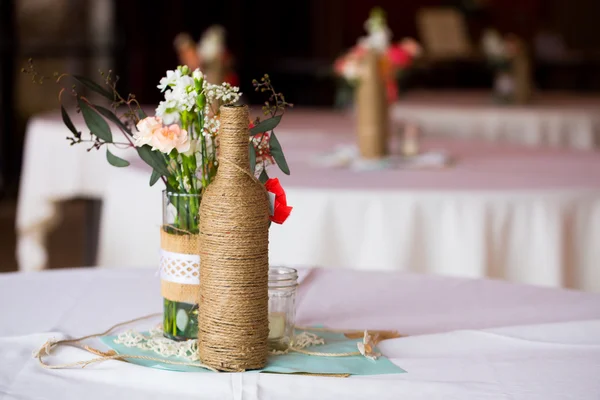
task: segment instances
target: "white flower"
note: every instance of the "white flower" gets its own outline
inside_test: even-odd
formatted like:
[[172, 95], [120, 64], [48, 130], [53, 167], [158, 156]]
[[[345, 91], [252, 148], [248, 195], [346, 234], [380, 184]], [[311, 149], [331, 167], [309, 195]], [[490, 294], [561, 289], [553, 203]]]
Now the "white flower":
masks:
[[170, 70], [166, 72], [166, 77], [163, 77], [160, 81], [159, 85], [157, 86], [161, 91], [161, 92], [165, 91], [168, 87], [171, 87], [175, 85], [177, 81], [181, 78], [181, 71], [179, 70]]
[[216, 100], [220, 100], [222, 104], [227, 105], [236, 103], [239, 99], [241, 95], [239, 91], [239, 87], [233, 86], [225, 82], [219, 85], [212, 84], [206, 81], [204, 81], [203, 89], [206, 94], [206, 99], [209, 104]]
[[224, 53], [225, 47], [225, 31], [223, 27], [216, 25], [207, 29], [203, 35], [198, 46], [197, 51], [204, 62], [211, 62], [215, 60]]
[[[183, 180], [183, 185], [186, 191], [187, 192], [189, 192], [191, 190], [191, 186], [189, 177], [188, 175], [184, 175]], [[182, 311], [181, 308], [180, 311]]]
[[204, 74], [197, 68], [192, 74], [193, 79], [199, 81], [204, 79]]
[[[180, 118], [178, 107], [178, 103], [175, 100], [171, 99], [160, 102], [155, 112], [157, 116], [162, 117], [163, 123], [168, 125], [179, 122]], [[166, 94], [171, 92], [171, 90], [167, 90]]]
[[138, 122], [137, 126], [137, 132], [134, 132], [133, 138], [134, 140], [134, 144], [138, 147], [151, 143], [152, 138], [156, 131], [160, 130], [163, 126], [163, 120], [159, 117], [147, 117]]
[[351, 81], [356, 79], [359, 77], [359, 73], [360, 69], [358, 63], [354, 60], [347, 60], [349, 61], [345, 62], [342, 68], [342, 76], [346, 79]]
[[485, 54], [492, 58], [502, 58], [506, 56], [506, 50], [504, 42], [501, 36], [498, 31], [491, 29], [487, 29], [482, 37], [481, 45]]
[[201, 154], [200, 141], [198, 140], [190, 140], [189, 143], [189, 148], [186, 152], [182, 153], [187, 156], [191, 156], [198, 152], [199, 153]]
[[369, 35], [364, 37], [360, 38], [358, 43], [362, 46], [371, 49], [375, 50], [379, 52], [385, 52], [390, 45], [392, 36], [391, 31], [387, 27], [372, 31]]

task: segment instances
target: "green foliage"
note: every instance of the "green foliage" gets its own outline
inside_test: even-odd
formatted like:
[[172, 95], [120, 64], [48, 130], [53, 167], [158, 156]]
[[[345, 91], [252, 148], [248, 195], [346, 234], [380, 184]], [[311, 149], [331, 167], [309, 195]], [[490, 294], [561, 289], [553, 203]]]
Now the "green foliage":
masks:
[[85, 122], [91, 133], [97, 137], [105, 142], [109, 143], [113, 142], [112, 134], [109, 126], [105, 119], [97, 113], [84, 101], [79, 98], [78, 100], [78, 104], [83, 116]]
[[259, 181], [264, 184], [269, 178], [269, 177], [264, 168], [259, 177]]
[[153, 170], [151, 175], [149, 184], [151, 187], [160, 179], [161, 175], [155, 170]]
[[107, 149], [106, 155], [108, 162], [112, 165], [116, 167], [126, 167], [130, 165], [129, 161], [127, 161], [113, 154]]
[[101, 95], [111, 101], [111, 102], [115, 100], [115, 94], [93, 81], [88, 78], [82, 76], [76, 75], [72, 75], [73, 78], [80, 83], [89, 89]]
[[287, 175], [291, 174], [281, 146], [276, 136], [274, 130], [271, 134], [269, 142], [271, 154], [275, 160], [281, 171]]
[[136, 147], [137, 152], [142, 160], [161, 176], [168, 176], [170, 175], [165, 158], [160, 152], [156, 151], [152, 151], [151, 146], [145, 145], [140, 147]]
[[250, 168], [251, 172], [254, 173], [256, 165], [256, 152], [253, 144], [252, 141], [250, 141], [248, 146], [249, 150], [249, 154]]
[[119, 127], [125, 132], [129, 134], [131, 136], [132, 134], [129, 128], [110, 110], [104, 107], [98, 105], [94, 105], [94, 108], [101, 114], [106, 118], [117, 125]]
[[257, 134], [270, 131], [274, 129], [279, 123], [281, 119], [281, 115], [278, 115], [271, 118], [262, 121], [258, 124], [252, 128], [250, 130], [250, 135], [253, 136]]
[[81, 134], [75, 127], [72, 121], [64, 107], [64, 106], [61, 105], [61, 111], [62, 119], [64, 123], [67, 127], [73, 134], [76, 137], [74, 138], [78, 138], [82, 135]]

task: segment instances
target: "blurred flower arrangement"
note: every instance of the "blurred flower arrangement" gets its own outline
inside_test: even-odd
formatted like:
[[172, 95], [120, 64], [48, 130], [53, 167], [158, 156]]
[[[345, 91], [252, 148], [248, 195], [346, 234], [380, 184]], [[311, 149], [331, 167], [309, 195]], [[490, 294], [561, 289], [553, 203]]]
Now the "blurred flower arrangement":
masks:
[[359, 82], [361, 71], [361, 62], [368, 51], [375, 51], [381, 55], [381, 73], [386, 83], [387, 97], [390, 104], [398, 99], [398, 82], [402, 76], [413, 64], [416, 58], [422, 54], [422, 46], [412, 38], [406, 38], [396, 43], [392, 43], [392, 33], [388, 26], [385, 11], [378, 7], [371, 10], [370, 15], [364, 25], [367, 35], [358, 39], [357, 44], [335, 60], [334, 67], [334, 72], [340, 79], [338, 86], [338, 105], [343, 105], [351, 102], [353, 87]]
[[498, 102], [505, 103], [513, 102], [514, 100], [517, 82], [514, 75], [515, 69], [516, 58], [525, 56], [523, 46], [520, 40], [517, 36], [510, 34], [503, 36], [495, 29], [487, 29], [482, 36], [481, 43], [482, 50], [486, 57], [489, 65], [493, 71], [495, 76], [494, 81], [494, 92], [495, 98]]
[[239, 85], [239, 80], [234, 68], [234, 62], [233, 57], [226, 47], [225, 35], [226, 33], [225, 28], [219, 25], [214, 25], [205, 30], [196, 44], [188, 33], [181, 33], [176, 36], [174, 43], [181, 64], [186, 65], [192, 70], [198, 68], [202, 70], [210, 81], [218, 82], [223, 81], [235, 86]]

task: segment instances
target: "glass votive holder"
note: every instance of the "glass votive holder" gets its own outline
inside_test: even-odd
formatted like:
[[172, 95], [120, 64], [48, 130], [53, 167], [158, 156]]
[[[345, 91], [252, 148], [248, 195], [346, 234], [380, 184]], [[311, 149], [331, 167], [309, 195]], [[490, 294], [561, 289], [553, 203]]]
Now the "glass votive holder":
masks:
[[268, 287], [269, 307], [269, 332], [268, 341], [270, 350], [285, 351], [293, 341], [294, 333], [296, 305], [296, 294], [298, 283], [298, 275], [296, 269], [285, 267], [269, 267]]

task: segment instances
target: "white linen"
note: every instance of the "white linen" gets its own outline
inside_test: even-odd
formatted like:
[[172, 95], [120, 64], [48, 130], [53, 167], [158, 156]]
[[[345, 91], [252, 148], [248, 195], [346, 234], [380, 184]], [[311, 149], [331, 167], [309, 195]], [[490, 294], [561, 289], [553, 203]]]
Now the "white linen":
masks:
[[543, 93], [536, 96], [531, 104], [525, 106], [513, 105], [500, 105], [492, 103], [492, 92], [439, 91], [433, 92], [410, 92], [392, 107], [391, 113], [394, 120], [406, 120], [419, 124], [425, 135], [464, 138], [473, 138], [509, 142], [534, 146], [568, 147], [578, 149], [593, 149], [600, 146], [600, 97], [583, 96], [555, 93]]
[[[519, 147], [506, 149], [459, 141], [437, 142], [459, 161], [456, 167], [437, 172], [421, 171], [383, 171], [377, 179], [342, 171], [321, 169], [306, 164], [310, 158], [337, 145], [352, 143], [352, 120], [350, 115], [319, 111], [293, 110], [277, 130], [292, 169], [292, 176], [280, 179], [295, 210], [284, 226], [272, 225], [270, 257], [275, 264], [423, 271], [472, 277], [488, 276], [522, 282], [600, 291], [600, 270], [596, 267], [600, 254], [600, 157], [594, 152], [571, 152], [560, 150], [538, 150]], [[21, 270], [37, 270], [46, 266], [45, 236], [58, 217], [55, 202], [81, 196], [103, 199], [98, 264], [109, 267], [115, 265], [159, 267], [160, 182], [152, 188], [148, 188], [149, 172], [139, 167], [117, 169], [107, 164], [104, 152], [86, 152], [85, 147], [68, 145], [60, 115], [49, 114], [33, 120], [28, 128], [24, 164], [17, 216], [17, 258]], [[74, 123], [83, 129], [81, 118], [74, 118]], [[135, 161], [135, 153], [123, 156]]]
[[[108, 182], [108, 173], [113, 167], [108, 164], [104, 150], [86, 151], [90, 146], [86, 144], [70, 146], [66, 138], [69, 134], [61, 118], [60, 113], [51, 112], [33, 118], [28, 125], [25, 138], [16, 221], [17, 241], [16, 256], [20, 270], [37, 270], [45, 268], [47, 264], [46, 235], [57, 224], [61, 217], [57, 202], [77, 198], [86, 198], [101, 199]], [[85, 130], [83, 119], [74, 113], [70, 113], [78, 130]], [[117, 149], [112, 152], [120, 156], [125, 154]], [[116, 138], [116, 128], [113, 132]]]
[[[317, 270], [305, 277], [298, 294], [298, 325], [324, 324], [328, 327], [347, 329], [395, 329], [407, 336], [382, 342], [379, 349], [393, 361], [406, 370], [406, 374], [374, 376], [354, 376], [346, 379], [270, 374], [201, 374], [168, 372], [116, 361], [88, 366], [84, 369], [44, 370], [30, 354], [49, 338], [73, 337], [101, 331], [115, 323], [161, 310], [159, 279], [148, 269], [50, 271], [33, 274], [16, 273], [0, 275], [0, 351], [4, 362], [0, 364], [0, 392], [5, 400], [42, 398], [81, 399], [127, 398], [132, 400], [153, 398], [276, 399], [360, 399], [364, 398], [391, 399], [595, 399], [600, 396], [600, 296], [578, 292], [513, 285], [497, 281], [469, 280], [397, 273]], [[75, 348], [63, 348], [47, 360], [53, 364], [91, 358], [89, 354]], [[14, 299], [27, 299], [16, 304]], [[98, 342], [89, 342], [98, 349]]]
[[[321, 168], [310, 165], [310, 156], [325, 146], [349, 139], [339, 137], [332, 131], [325, 137], [305, 131], [296, 135], [282, 130], [280, 140], [287, 152], [293, 175], [287, 177], [277, 173], [287, 193], [288, 204], [295, 208], [284, 225], [273, 224], [270, 229], [270, 261], [276, 265], [430, 272], [444, 275], [501, 278], [517, 282], [600, 291], [600, 271], [597, 267], [600, 256], [600, 174], [600, 156], [596, 153], [552, 150], [537, 150], [459, 141], [436, 141], [458, 159], [456, 167], [441, 171], [393, 171], [361, 172]], [[138, 168], [111, 171], [110, 186], [105, 191], [97, 264], [108, 267], [118, 265], [136, 266], [157, 265], [157, 253], [159, 246], [159, 228], [161, 221], [160, 187], [148, 188], [149, 171]]]

